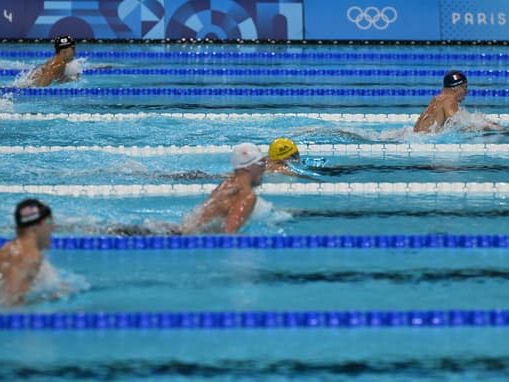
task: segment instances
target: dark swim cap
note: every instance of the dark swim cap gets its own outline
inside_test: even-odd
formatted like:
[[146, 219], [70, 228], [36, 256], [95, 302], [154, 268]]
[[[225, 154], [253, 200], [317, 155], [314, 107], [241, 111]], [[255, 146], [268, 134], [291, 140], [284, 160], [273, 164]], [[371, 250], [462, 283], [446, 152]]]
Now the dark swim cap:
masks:
[[54, 45], [57, 52], [57, 53], [61, 50], [75, 45], [75, 40], [69, 35], [65, 35], [67, 36], [59, 36], [55, 38], [55, 40]]
[[52, 215], [51, 209], [46, 205], [36, 199], [25, 199], [17, 205], [14, 213], [16, 226], [18, 228], [23, 228], [38, 224], [46, 218]]
[[453, 70], [446, 73], [443, 79], [443, 87], [446, 88], [451, 88], [465, 84], [467, 81], [465, 74], [460, 71], [454, 70]]

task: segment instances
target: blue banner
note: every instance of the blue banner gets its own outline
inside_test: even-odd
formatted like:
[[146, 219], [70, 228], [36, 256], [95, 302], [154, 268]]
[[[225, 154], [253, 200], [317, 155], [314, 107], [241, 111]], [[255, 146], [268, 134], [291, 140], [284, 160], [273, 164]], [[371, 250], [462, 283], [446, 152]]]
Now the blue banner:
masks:
[[305, 25], [305, 39], [314, 39], [399, 40], [440, 40], [440, 33], [439, 0], [346, 0], [342, 1], [334, 0], [308, 0], [304, 2]]
[[0, 0], [0, 38], [50, 38], [62, 34], [70, 34], [77, 38], [133, 39], [194, 38], [227, 39], [253, 39], [300, 40], [304, 39], [375, 40], [509, 40], [509, 0], [178, 0]]
[[442, 0], [441, 5], [441, 39], [448, 40], [509, 40], [509, 1], [505, 0], [491, 0], [487, 1], [471, 0]]
[[258, 39], [299, 40], [303, 39], [303, 0], [119, 0], [1, 0], [0, 5], [0, 38], [51, 38], [63, 34], [70, 34], [77, 38], [128, 39], [198, 38], [223, 39]]

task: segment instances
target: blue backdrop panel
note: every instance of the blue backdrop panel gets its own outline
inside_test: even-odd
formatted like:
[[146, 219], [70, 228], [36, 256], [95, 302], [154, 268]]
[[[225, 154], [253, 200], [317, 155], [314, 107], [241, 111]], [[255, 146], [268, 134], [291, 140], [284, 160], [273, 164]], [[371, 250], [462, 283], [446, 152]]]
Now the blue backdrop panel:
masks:
[[487, 1], [471, 0], [449, 0], [441, 2], [441, 38], [445, 40], [509, 40], [509, 1], [505, 0], [491, 0]]
[[302, 0], [266, 0], [262, 1], [238, 0], [165, 0], [165, 7], [168, 20], [166, 30], [166, 36], [170, 38], [184, 38], [241, 39], [271, 38], [276, 39], [303, 39], [302, 15], [303, 7]]
[[305, 21], [305, 39], [351, 39], [362, 40], [366, 39], [385, 40], [440, 40], [440, 33], [439, 0], [381, 0], [377, 1], [369, 0], [307, 0], [304, 7]]
[[50, 38], [60, 34], [69, 33], [78, 38], [115, 38], [160, 39], [165, 38], [260, 39], [326, 39], [426, 40], [509, 40], [509, 0], [269, 0], [31, 0], [0, 0], [0, 38]]
[[0, 3], [0, 37], [9, 38], [17, 38], [26, 37], [28, 34], [38, 16], [42, 13], [44, 6], [44, 0], [2, 0]]
[[0, 5], [0, 37], [15, 38], [51, 38], [57, 35], [69, 33], [78, 38], [143, 38], [148, 39], [177, 38], [248, 39], [265, 38], [303, 40], [303, 0], [119, 0], [1, 0]]

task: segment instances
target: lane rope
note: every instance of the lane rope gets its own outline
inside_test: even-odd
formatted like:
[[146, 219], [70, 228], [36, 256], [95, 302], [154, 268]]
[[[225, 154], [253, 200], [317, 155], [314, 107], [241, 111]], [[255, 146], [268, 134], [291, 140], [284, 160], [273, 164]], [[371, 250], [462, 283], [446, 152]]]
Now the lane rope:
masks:
[[[505, 198], [509, 193], [509, 183], [503, 182], [411, 182], [369, 182], [357, 183], [339, 182], [337, 183], [265, 183], [257, 188], [259, 193], [265, 195], [306, 195], [310, 196], [317, 195], [398, 195], [452, 195], [468, 197], [488, 196]], [[86, 185], [22, 185], [0, 184], [0, 194], [29, 194], [82, 197], [134, 197], [167, 196], [179, 197], [207, 195], [216, 188], [217, 184], [205, 184], [150, 184]]]
[[[500, 248], [504, 249], [509, 247], [509, 235], [360, 235], [291, 235], [287, 236], [277, 235], [270, 236], [214, 235], [202, 236], [87, 236], [51, 237], [51, 248], [57, 250], [88, 250], [92, 251], [127, 250], [165, 250], [224, 249], [306, 249], [321, 248], [358, 249], [447, 249]], [[0, 237], [0, 245], [4, 244], [9, 238]]]
[[73, 331], [86, 330], [170, 330], [259, 329], [286, 329], [309, 328], [319, 329], [404, 327], [419, 328], [493, 327], [505, 327], [509, 325], [509, 310], [495, 310], [477, 309], [475, 310], [427, 310], [403, 311], [313, 311], [270, 312], [266, 311], [248, 312], [166, 312], [159, 313], [145, 312], [123, 312], [43, 313], [20, 313], [0, 314], [0, 331], [69, 330]]
[[[102, 96], [131, 96], [136, 97], [140, 96], [205, 97], [328, 97], [363, 97], [372, 98], [387, 97], [391, 98], [406, 97], [434, 97], [441, 91], [435, 88], [418, 88], [414, 89], [404, 88], [350, 88], [328, 87], [313, 88], [309, 87], [221, 87], [148, 87], [126, 87], [122, 88], [116, 87], [72, 88], [55, 87], [51, 88], [30, 88], [0, 87], [0, 95], [31, 97], [48, 97], [53, 96], [76, 97], [91, 96], [95, 97]], [[509, 89], [473, 89], [469, 91], [469, 98], [476, 97], [503, 99], [509, 97]]]
[[[351, 79], [367, 77], [372, 80], [375, 77], [386, 77], [398, 81], [398, 80], [407, 82], [413, 78], [421, 78], [426, 77], [434, 79], [441, 78], [445, 74], [446, 70], [399, 69], [304, 69], [236, 68], [153, 68], [149, 69], [139, 68], [117, 68], [113, 69], [83, 69], [82, 75], [93, 76], [126, 75], [149, 76], [153, 75], [164, 76], [186, 77], [193, 76], [211, 76], [215, 77], [219, 76], [236, 77], [262, 77], [263, 80], [267, 77], [310, 77], [314, 78], [319, 77], [338, 77]], [[494, 79], [499, 80], [509, 78], [509, 70], [465, 70], [464, 72], [468, 78], [473, 78]], [[12, 69], [0, 69], [0, 77], [10, 77], [18, 75], [24, 70]]]
[[[66, 88], [61, 87], [45, 88], [30, 88], [0, 87], [0, 95], [8, 95], [32, 97], [66, 96], [64, 97], [101, 96], [158, 96], [191, 97], [203, 96], [218, 97], [300, 97], [308, 96], [321, 97], [432, 97], [439, 93], [439, 89], [425, 88], [412, 89], [404, 88], [339, 88], [325, 87], [321, 88], [299, 87], [170, 87], [122, 87]], [[509, 89], [471, 89], [468, 97], [497, 97], [504, 98], [509, 96]]]
[[[384, 123], [415, 123], [420, 114], [373, 114], [351, 113], [342, 114], [336, 113], [149, 113], [139, 112], [137, 113], [28, 113], [0, 113], [0, 120], [11, 121], [45, 121], [61, 119], [73, 122], [98, 122], [121, 121], [152, 119], [173, 119], [223, 121], [234, 120], [266, 120], [282, 118], [300, 118], [315, 119], [334, 122]], [[496, 122], [509, 122], [509, 114], [488, 114], [484, 117]]]
[[[491, 156], [509, 154], [509, 144], [416, 144], [412, 143], [406, 144], [313, 144], [299, 143], [299, 151], [303, 154], [326, 154], [338, 156], [347, 155], [367, 156], [376, 155], [397, 155], [406, 156], [428, 154], [474, 154]], [[99, 152], [118, 155], [139, 156], [184, 155], [227, 154], [232, 152], [232, 145], [165, 146], [161, 145], [155, 146], [100, 146], [96, 145], [90, 146], [32, 146], [0, 146], [0, 154], [38, 154], [62, 152]], [[268, 151], [268, 145], [257, 145], [263, 153]]]
[[[404, 63], [418, 62], [419, 64], [430, 63], [458, 63], [463, 64], [467, 62], [492, 64], [509, 62], [509, 54], [505, 53], [379, 53], [367, 52], [363, 53], [351, 52], [279, 52], [275, 51], [257, 52], [231, 52], [211, 51], [193, 52], [177, 51], [173, 52], [127, 51], [81, 51], [75, 56], [99, 59], [133, 59], [168, 60], [182, 62], [192, 61], [221, 62], [242, 62], [251, 63], [256, 60], [266, 62], [280, 61], [315, 62], [328, 62], [352, 64], [357, 62]], [[54, 56], [51, 50], [44, 51], [33, 51], [1, 50], [0, 58], [46, 58]]]

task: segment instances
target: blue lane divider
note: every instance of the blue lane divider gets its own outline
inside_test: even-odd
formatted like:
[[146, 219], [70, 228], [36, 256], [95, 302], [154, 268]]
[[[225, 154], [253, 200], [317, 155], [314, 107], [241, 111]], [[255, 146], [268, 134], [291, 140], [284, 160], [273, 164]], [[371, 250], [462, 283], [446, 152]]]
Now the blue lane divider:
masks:
[[[295, 96], [299, 97], [306, 96], [337, 96], [350, 97], [355, 96], [378, 97], [424, 96], [429, 97], [438, 94], [438, 89], [409, 89], [405, 88], [397, 89], [320, 88], [213, 88], [209, 87], [203, 88], [191, 88], [187, 87], [171, 88], [50, 88], [28, 88], [0, 87], [0, 95], [11, 94], [18, 96], [62, 96], [69, 97], [92, 96], [177, 96], [185, 97], [194, 96], [229, 96], [233, 97], [246, 96], [250, 97], [263, 96], [281, 97], [286, 96], [290, 97]], [[469, 97], [478, 96], [509, 97], [509, 89], [493, 90], [486, 90], [469, 90]]]
[[[185, 97], [194, 96], [229, 96], [233, 97], [244, 96], [253, 97], [257, 96], [288, 97], [319, 96], [360, 97], [428, 97], [439, 94], [439, 89], [408, 89], [404, 88], [382, 89], [336, 88], [186, 88], [182, 87], [178, 88], [26, 88], [0, 87], [0, 95], [11, 94], [18, 96], [62, 96], [69, 97], [92, 96], [177, 96]], [[469, 91], [469, 97], [495, 97], [504, 98], [509, 96], [509, 89], [474, 89]]]
[[326, 328], [357, 328], [410, 327], [415, 328], [446, 327], [502, 327], [509, 326], [509, 310], [434, 310], [430, 311], [365, 311], [289, 312], [191, 312], [161, 313], [139, 312], [133, 313], [67, 313], [33, 314], [0, 314], [0, 331], [39, 330], [82, 330], [89, 329], [108, 330], [187, 329], [265, 329]]
[[[356, 96], [372, 97], [433, 96], [440, 92], [436, 89], [409, 89], [405, 88], [395, 89], [369, 89], [347, 88], [226, 88], [191, 88], [187, 87], [171, 88], [68, 88], [28, 88], [0, 87], [0, 95], [11, 94], [18, 96], [62, 96], [69, 97], [92, 96], [177, 96], [185, 97], [194, 96], [229, 96], [234, 97], [245, 96], [252, 97], [261, 96], [282, 97], [324, 96], [328, 97], [335, 96], [349, 97]], [[469, 90], [469, 97], [478, 96], [505, 97], [509, 96], [509, 89], [493, 90]]]
[[[394, 78], [405, 77], [435, 77], [440, 78], [445, 74], [446, 70], [427, 70], [385, 69], [269, 69], [247, 68], [240, 69], [228, 68], [222, 68], [218, 69], [210, 68], [154, 68], [150, 69], [130, 68], [119, 68], [115, 69], [89, 69], [83, 70], [82, 74], [95, 76], [106, 75], [135, 75], [186, 76], [225, 76], [236, 77], [245, 76], [254, 77], [258, 76], [263, 77], [372, 77], [389, 77]], [[489, 78], [509, 78], [509, 70], [465, 70], [464, 73], [470, 78], [476, 77]], [[5, 77], [15, 76], [21, 73], [21, 70], [9, 69], [0, 69], [0, 76]]]
[[[171, 88], [47, 88], [28, 88], [0, 87], [0, 95], [11, 94], [18, 96], [38, 97], [43, 96], [62, 96], [67, 97], [96, 96], [177, 96], [181, 97], [212, 96], [237, 97], [241, 96], [254, 97], [259, 96], [282, 97], [304, 97], [308, 96], [329, 97], [430, 97], [439, 94], [439, 89], [422, 89], [394, 88], [390, 89], [380, 88], [375, 89], [345, 88], [227, 88], [191, 88], [187, 87]], [[504, 98], [509, 97], [509, 89], [471, 89], [468, 97], [483, 97]]]
[[[268, 236], [133, 236], [129, 237], [107, 236], [81, 237], [52, 237], [52, 249], [65, 250], [151, 250], [176, 249], [229, 249], [233, 248], [274, 249], [345, 248], [365, 249], [370, 248], [473, 248], [509, 248], [509, 235], [390, 235], [362, 236], [344, 235]], [[4, 244], [7, 238], [0, 238], [0, 245]]]
[[[463, 64], [467, 62], [475, 63], [509, 62], [509, 53], [494, 53], [490, 54], [480, 53], [360, 53], [352, 52], [348, 53], [340, 52], [277, 52], [272, 51], [260, 52], [217, 52], [213, 51], [201, 52], [189, 52], [179, 51], [175, 52], [113, 51], [79, 51], [76, 56], [99, 59], [148, 59], [152, 60], [157, 59], [176, 60], [180, 61], [184, 60], [233, 61], [275, 61], [279, 60], [286, 61], [312, 61], [342, 63], [375, 62], [393, 63], [397, 62], [440, 63], [454, 63]], [[14, 51], [2, 50], [0, 54], [0, 58], [47, 58], [53, 56], [53, 51]]]

